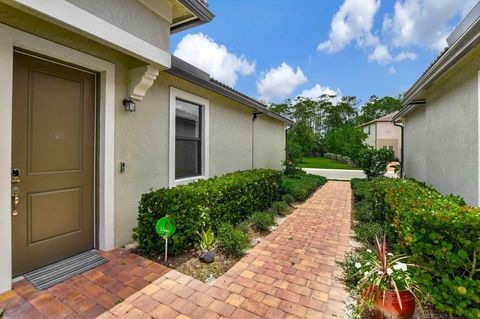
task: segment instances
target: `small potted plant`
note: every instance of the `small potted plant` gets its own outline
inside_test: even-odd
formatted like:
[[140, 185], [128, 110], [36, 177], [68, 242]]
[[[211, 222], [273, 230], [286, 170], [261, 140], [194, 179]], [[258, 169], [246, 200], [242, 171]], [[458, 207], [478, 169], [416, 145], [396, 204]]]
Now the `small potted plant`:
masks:
[[201, 250], [199, 259], [200, 258], [203, 262], [207, 263], [211, 263], [214, 261], [215, 255], [215, 243], [216, 241], [215, 236], [211, 229], [211, 227], [209, 227], [207, 231], [203, 230], [202, 231], [201, 233], [198, 233], [199, 237], [199, 245]]
[[374, 319], [411, 319], [415, 311], [416, 301], [418, 301], [417, 294], [421, 293], [415, 283], [408, 268], [416, 266], [403, 262], [408, 256], [395, 256], [387, 251], [386, 237], [385, 235], [381, 244], [377, 237], [375, 243], [376, 251], [368, 250], [363, 254], [360, 255], [364, 257], [353, 265], [361, 276], [357, 288], [359, 295], [358, 311], [362, 312], [366, 309], [371, 311]]

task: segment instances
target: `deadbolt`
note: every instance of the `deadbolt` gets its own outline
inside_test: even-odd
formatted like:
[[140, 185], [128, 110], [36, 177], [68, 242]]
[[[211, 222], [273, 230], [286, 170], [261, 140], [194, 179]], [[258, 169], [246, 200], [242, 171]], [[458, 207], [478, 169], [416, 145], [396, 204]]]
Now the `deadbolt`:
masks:
[[13, 168], [11, 172], [11, 182], [14, 183], [19, 183], [20, 181], [20, 170], [17, 168]]

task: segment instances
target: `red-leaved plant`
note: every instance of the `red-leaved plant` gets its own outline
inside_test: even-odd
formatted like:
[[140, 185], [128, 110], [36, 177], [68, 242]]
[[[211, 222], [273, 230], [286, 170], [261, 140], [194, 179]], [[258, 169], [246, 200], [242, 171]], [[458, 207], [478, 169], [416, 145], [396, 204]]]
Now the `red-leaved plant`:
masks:
[[418, 297], [421, 293], [410, 273], [409, 267], [415, 267], [415, 265], [401, 262], [409, 257], [403, 255], [395, 256], [387, 251], [387, 242], [385, 234], [381, 243], [376, 237], [375, 242], [375, 251], [367, 250], [367, 254], [363, 254], [364, 258], [355, 263], [355, 267], [359, 272], [363, 273], [363, 277], [358, 284], [358, 290], [360, 293], [359, 310], [368, 309], [373, 309], [378, 306], [379, 295], [382, 299], [381, 304], [385, 306], [386, 296], [394, 292], [400, 309], [405, 308], [403, 295], [408, 294], [414, 302], [414, 300], [419, 301]]

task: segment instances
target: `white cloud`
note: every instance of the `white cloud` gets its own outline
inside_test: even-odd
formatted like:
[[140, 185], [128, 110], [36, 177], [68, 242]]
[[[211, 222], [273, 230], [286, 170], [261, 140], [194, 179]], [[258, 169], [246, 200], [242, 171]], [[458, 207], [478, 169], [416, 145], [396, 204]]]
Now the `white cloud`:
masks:
[[296, 87], [306, 82], [308, 80], [299, 66], [295, 72], [291, 66], [290, 66], [284, 62], [278, 68], [272, 68], [267, 72], [263, 74], [257, 84], [257, 90], [261, 98], [265, 100], [284, 98], [292, 94]]
[[406, 51], [402, 51], [397, 55], [393, 57], [390, 52], [387, 46], [382, 44], [378, 44], [373, 51], [368, 57], [369, 62], [375, 61], [381, 64], [386, 64], [394, 62], [400, 62], [405, 60], [409, 60], [413, 61], [418, 57], [414, 52]]
[[453, 18], [464, 15], [476, 4], [477, 0], [449, 0], [445, 1], [433, 0], [396, 0], [394, 7], [394, 13], [385, 15], [383, 23], [382, 32], [384, 35], [390, 37], [393, 45], [397, 47], [405, 47], [413, 45], [432, 48], [433, 49], [441, 49], [446, 46], [445, 40], [452, 30], [450, 23]]
[[214, 78], [232, 87], [236, 84], [239, 75], [252, 75], [255, 71], [255, 62], [249, 60], [243, 56], [239, 56], [229, 52], [225, 46], [217, 44], [213, 39], [202, 33], [196, 34], [186, 34], [178, 44], [173, 54], [178, 57], [209, 73]]
[[396, 74], [396, 69], [393, 65], [391, 66], [390, 67], [388, 71], [389, 74], [392, 75]]
[[402, 51], [393, 59], [398, 62], [406, 60], [410, 60], [412, 61], [416, 60], [417, 56], [417, 54], [413, 52], [407, 51]]
[[392, 57], [387, 46], [383, 45], [384, 44], [380, 44], [375, 47], [375, 48], [373, 52], [368, 57], [369, 62], [375, 61], [382, 64], [386, 64], [392, 61]]
[[299, 95], [299, 96], [309, 98], [314, 100], [319, 98], [320, 96], [325, 95], [333, 95], [336, 97], [332, 100], [336, 103], [341, 99], [341, 93], [340, 89], [338, 89], [334, 90], [327, 86], [326, 87], [319, 85], [321, 84], [316, 84], [315, 86], [309, 89], [306, 89], [302, 91]]
[[325, 51], [331, 53], [336, 52], [341, 50], [352, 41], [356, 41], [360, 46], [371, 45], [378, 42], [378, 38], [371, 33], [375, 16], [380, 6], [380, 0], [346, 0], [335, 15], [331, 23], [331, 30], [329, 35], [329, 39], [319, 44], [317, 49], [320, 51]]
[[408, 60], [414, 61], [417, 57], [416, 53], [412, 52], [412, 47], [426, 47], [437, 50], [446, 46], [446, 38], [453, 29], [452, 22], [461, 17], [465, 16], [479, 0], [395, 0], [393, 11], [384, 15], [381, 30], [375, 27], [375, 17], [379, 10], [381, 0], [345, 0], [331, 21], [331, 29], [328, 39], [318, 45], [317, 50], [332, 53], [340, 51], [353, 42], [368, 52], [368, 61], [385, 65]]

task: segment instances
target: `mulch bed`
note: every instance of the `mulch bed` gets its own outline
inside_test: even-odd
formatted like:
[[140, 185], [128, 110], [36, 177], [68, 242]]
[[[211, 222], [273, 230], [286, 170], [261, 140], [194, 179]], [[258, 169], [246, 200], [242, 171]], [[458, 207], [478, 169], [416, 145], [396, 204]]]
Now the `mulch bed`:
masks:
[[[202, 262], [199, 258], [199, 249], [193, 248], [174, 256], [169, 256], [167, 261], [165, 264], [163, 255], [151, 259], [159, 263], [184, 274], [207, 283], [212, 283], [226, 272], [238, 262], [243, 257], [233, 257], [227, 256], [217, 248], [214, 262], [209, 264]], [[252, 248], [258, 244], [262, 239], [271, 232], [260, 232], [249, 226], [248, 235], [251, 242], [250, 246]], [[294, 203], [285, 213], [285, 217], [277, 217], [276, 222], [277, 226], [282, 223], [289, 214], [291, 214], [300, 203]], [[274, 226], [270, 228], [272, 230], [277, 227]]]

